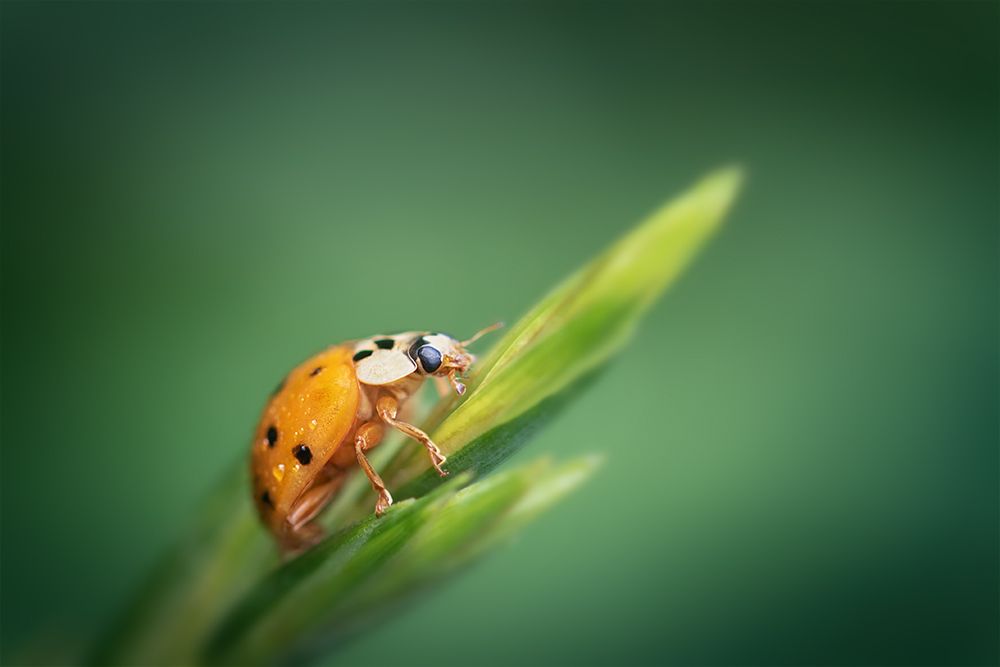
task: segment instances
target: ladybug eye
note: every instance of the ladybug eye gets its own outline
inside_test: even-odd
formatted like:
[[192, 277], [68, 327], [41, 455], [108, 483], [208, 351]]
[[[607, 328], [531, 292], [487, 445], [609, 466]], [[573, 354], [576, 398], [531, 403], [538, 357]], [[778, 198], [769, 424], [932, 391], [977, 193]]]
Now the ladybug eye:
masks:
[[424, 345], [417, 349], [416, 355], [423, 370], [428, 373], [433, 373], [441, 366], [442, 360], [442, 356], [440, 351], [430, 345]]

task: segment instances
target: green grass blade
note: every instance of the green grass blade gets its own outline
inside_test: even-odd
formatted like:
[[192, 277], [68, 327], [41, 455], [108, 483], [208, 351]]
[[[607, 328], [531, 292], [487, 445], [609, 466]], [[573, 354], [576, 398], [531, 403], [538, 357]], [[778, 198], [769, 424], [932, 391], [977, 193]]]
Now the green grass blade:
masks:
[[596, 460], [588, 459], [556, 467], [544, 460], [461, 488], [468, 480], [455, 478], [423, 498], [395, 506], [381, 521], [371, 518], [331, 538], [301, 558], [291, 561], [267, 578], [233, 612], [210, 643], [205, 659], [210, 663], [240, 665], [266, 664], [277, 661], [299, 663], [335, 647], [384, 616], [384, 612], [455, 572], [489, 550], [526, 521], [575, 488], [594, 471]]
[[[711, 174], [680, 197], [667, 204], [607, 250], [560, 285], [510, 329], [478, 366], [465, 400], [438, 412], [431, 436], [449, 457], [448, 468], [453, 471], [473, 470], [479, 475], [497, 466], [560, 409], [624, 345], [648, 308], [680, 275], [706, 240], [717, 230], [740, 189], [742, 174], [734, 167]], [[440, 481], [428, 470], [414, 480], [417, 471], [428, 468], [425, 459], [409, 451], [389, 474], [402, 497], [421, 494]]]
[[652, 302], [677, 278], [703, 244], [720, 225], [739, 188], [741, 177], [739, 170], [729, 169], [710, 175], [683, 196], [666, 205], [552, 293], [504, 337], [480, 364], [471, 393], [435, 430], [435, 440], [445, 453], [454, 453], [485, 432], [520, 415], [579, 379], [620, 349]]

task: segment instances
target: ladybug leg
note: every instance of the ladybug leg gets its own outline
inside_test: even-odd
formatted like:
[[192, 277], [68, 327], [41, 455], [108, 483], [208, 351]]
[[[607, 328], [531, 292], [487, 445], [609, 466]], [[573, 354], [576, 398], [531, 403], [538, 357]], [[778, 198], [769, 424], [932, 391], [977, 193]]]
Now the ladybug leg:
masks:
[[382, 395], [376, 403], [376, 411], [379, 417], [386, 423], [411, 438], [421, 443], [427, 450], [433, 465], [441, 476], [449, 474], [441, 467], [447, 460], [445, 455], [424, 431], [410, 424], [396, 419], [399, 407], [399, 401], [392, 395]]
[[381, 516], [393, 502], [392, 497], [381, 478], [371, 465], [364, 452], [378, 444], [382, 437], [383, 430], [381, 425], [376, 422], [367, 422], [358, 428], [355, 438], [355, 450], [358, 462], [368, 478], [373, 489], [379, 496], [376, 505], [375, 512], [377, 516]]
[[293, 532], [301, 532], [304, 526], [310, 522], [326, 505], [329, 500], [336, 492], [344, 480], [343, 471], [333, 467], [329, 472], [325, 472], [326, 478], [318, 481], [299, 498], [290, 510], [287, 520]]
[[339, 489], [345, 479], [343, 470], [331, 466], [329, 470], [324, 472], [325, 478], [318, 481], [301, 496], [292, 507], [287, 518], [287, 533], [283, 539], [283, 543], [286, 551], [297, 551], [316, 543], [323, 537], [323, 531], [319, 526], [311, 522], [320, 512]]

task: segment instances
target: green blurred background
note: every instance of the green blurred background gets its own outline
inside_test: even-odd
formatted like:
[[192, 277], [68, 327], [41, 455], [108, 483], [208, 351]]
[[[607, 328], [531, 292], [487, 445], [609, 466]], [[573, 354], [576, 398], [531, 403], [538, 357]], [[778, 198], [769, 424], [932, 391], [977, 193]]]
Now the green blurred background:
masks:
[[2, 10], [2, 643], [6, 665], [32, 643], [67, 651], [103, 626], [200, 505], [206, 490], [244, 450], [262, 400], [287, 368], [330, 342], [380, 332], [431, 327], [465, 335], [497, 319], [512, 321], [550, 286], [707, 169], [735, 160], [748, 167], [749, 184], [724, 232], [646, 322], [636, 341], [591, 390], [517, 458], [604, 452], [609, 460], [595, 481], [531, 527], [518, 542], [331, 657], [331, 664], [992, 664], [998, 660], [998, 5], [994, 3], [512, 4], [3, 3]]

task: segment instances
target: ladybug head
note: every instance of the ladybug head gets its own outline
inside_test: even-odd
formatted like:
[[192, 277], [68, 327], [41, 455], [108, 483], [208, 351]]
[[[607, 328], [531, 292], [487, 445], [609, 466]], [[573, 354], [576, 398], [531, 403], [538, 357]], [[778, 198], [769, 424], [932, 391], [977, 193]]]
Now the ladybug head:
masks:
[[466, 373], [475, 361], [475, 356], [467, 351], [465, 347], [483, 335], [500, 327], [500, 322], [477, 333], [467, 340], [460, 341], [446, 334], [428, 332], [417, 336], [409, 346], [409, 356], [417, 366], [418, 371], [422, 374], [448, 378], [457, 393], [461, 395], [465, 390], [465, 386], [461, 381], [461, 376]]

